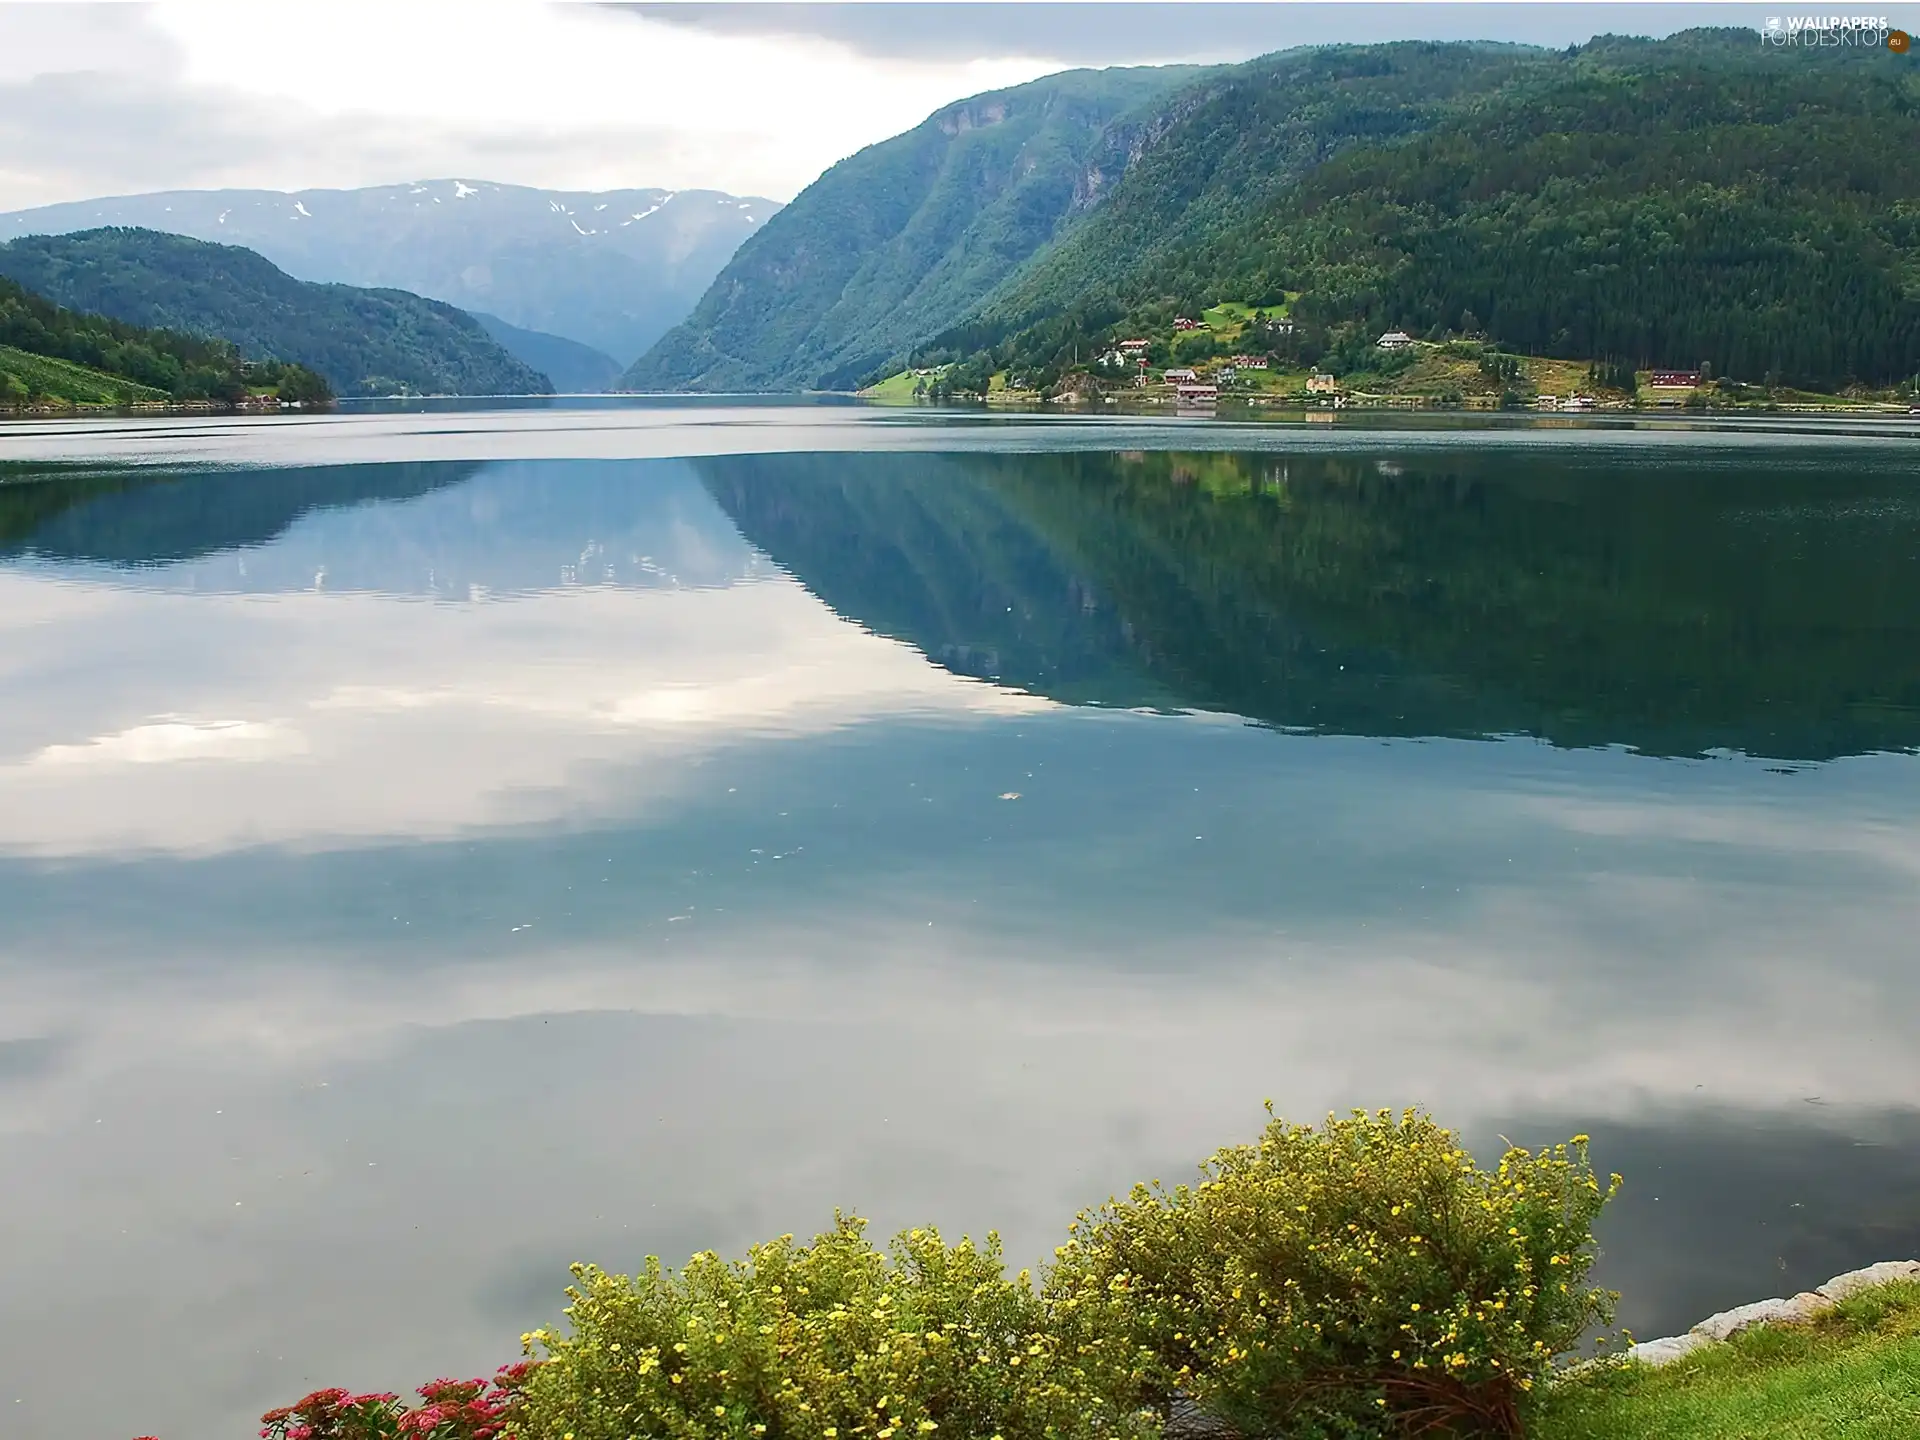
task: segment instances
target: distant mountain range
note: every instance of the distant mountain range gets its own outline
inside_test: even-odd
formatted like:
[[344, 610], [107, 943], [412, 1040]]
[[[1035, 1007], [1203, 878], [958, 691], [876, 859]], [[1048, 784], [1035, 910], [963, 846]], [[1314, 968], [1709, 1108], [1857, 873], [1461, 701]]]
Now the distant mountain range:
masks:
[[973, 390], [1000, 372], [1049, 391], [1123, 337], [1148, 335], [1224, 302], [1288, 311], [1289, 362], [1365, 373], [1382, 331], [1473, 338], [1542, 356], [1687, 370], [1820, 389], [1889, 384], [1920, 372], [1920, 172], [1888, 161], [1920, 147], [1920, 74], [1905, 55], [1833, 49], [1783, 55], [1763, 49], [1752, 30], [1689, 31], [1659, 42], [1610, 36], [1560, 52], [1515, 45], [1408, 43], [1307, 48], [1206, 70], [1071, 72], [948, 106], [920, 126], [835, 165], [739, 250], [689, 317], [632, 366], [628, 385], [689, 390], [851, 388], [908, 365], [955, 364]]
[[401, 289], [495, 317], [514, 327], [564, 337], [628, 363], [689, 312], [737, 247], [781, 208], [775, 201], [705, 190], [627, 189], [601, 192], [553, 191], [479, 181], [442, 179], [360, 189], [286, 192], [257, 190], [177, 191], [93, 200], [0, 214], [0, 242], [29, 234], [56, 234], [114, 226], [138, 227], [251, 248], [299, 279]]
[[336, 392], [347, 395], [552, 393], [552, 381], [506, 352], [472, 316], [450, 305], [397, 290], [319, 284], [295, 280], [252, 251], [139, 229], [104, 229], [59, 236], [31, 236], [0, 246], [0, 275], [69, 310], [102, 315], [119, 322], [227, 341], [248, 359], [296, 362], [323, 375]]

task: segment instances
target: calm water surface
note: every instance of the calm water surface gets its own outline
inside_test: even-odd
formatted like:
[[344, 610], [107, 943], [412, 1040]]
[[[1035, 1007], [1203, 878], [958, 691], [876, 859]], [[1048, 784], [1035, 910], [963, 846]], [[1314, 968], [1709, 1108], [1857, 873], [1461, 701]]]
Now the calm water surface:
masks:
[[823, 1226], [844, 1205], [877, 1223], [1000, 1231], [1021, 1260], [1048, 1253], [1076, 1208], [1255, 1132], [1265, 1097], [1288, 1115], [1420, 1101], [1488, 1147], [1593, 1132], [1597, 1159], [1630, 1182], [1602, 1237], [1625, 1323], [1648, 1335], [1866, 1261], [1920, 1253], [1920, 494], [1910, 442], [1869, 433], [1550, 430], [1424, 432], [1011, 422], [721, 406], [362, 415], [307, 422], [114, 422], [0, 430], [0, 1432], [10, 1438], [250, 1436], [258, 1412], [321, 1383], [396, 1388], [513, 1359], [521, 1330], [555, 1317], [571, 1259], [621, 1266]]

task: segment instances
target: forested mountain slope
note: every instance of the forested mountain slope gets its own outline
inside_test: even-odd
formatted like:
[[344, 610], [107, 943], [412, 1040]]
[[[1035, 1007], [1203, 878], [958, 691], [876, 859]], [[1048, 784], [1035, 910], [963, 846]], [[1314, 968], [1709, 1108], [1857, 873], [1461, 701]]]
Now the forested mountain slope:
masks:
[[117, 405], [153, 401], [209, 401], [234, 405], [253, 392], [273, 391], [278, 399], [321, 404], [333, 398], [322, 377], [294, 363], [247, 363], [231, 343], [161, 330], [148, 329], [61, 307], [5, 278], [0, 278], [0, 409], [47, 402], [72, 405]]
[[1184, 283], [1215, 243], [1250, 218], [1271, 214], [1278, 198], [1318, 167], [1352, 147], [1389, 145], [1441, 124], [1460, 104], [1493, 92], [1550, 62], [1543, 51], [1519, 46], [1406, 42], [1380, 46], [1316, 48], [1285, 52], [1214, 73], [1177, 99], [1173, 114], [1102, 208], [991, 299], [981, 316], [986, 332], [999, 333], [1077, 308], [1096, 313], [1137, 292], [1156, 296], [1173, 283]]
[[490, 313], [470, 310], [470, 314], [501, 347], [528, 366], [548, 377], [559, 394], [603, 393], [615, 387], [622, 370], [620, 363], [604, 352], [562, 336], [517, 327]]
[[[1906, 56], [1863, 50], [1780, 53], [1738, 30], [1694, 32], [1658, 42], [1607, 38], [1567, 53], [1520, 52], [1462, 67], [1459, 46], [1391, 46], [1258, 61], [1222, 84], [1218, 98], [1174, 125], [1090, 220], [944, 341], [950, 356], [989, 350], [988, 364], [1020, 366], [1050, 380], [1106, 335], [1228, 298], [1291, 306], [1307, 360], [1354, 364], [1381, 330], [1483, 334], [1515, 350], [1572, 357], [1617, 357], [1646, 366], [1710, 364], [1718, 374], [1826, 388], [1909, 377], [1920, 364], [1920, 175], [1887, 159], [1920, 146], [1920, 80]], [[1328, 96], [1349, 106], [1359, 92], [1426, 92], [1397, 133], [1368, 134], [1348, 117], [1333, 135], [1323, 125]], [[1289, 154], [1282, 137], [1302, 129], [1340, 139], [1304, 167], [1211, 165], [1208, 156]], [[1352, 80], [1282, 85], [1283, 76], [1353, 66]], [[1418, 81], [1438, 67], [1469, 80], [1449, 95]], [[1280, 179], [1262, 192], [1249, 174]]]
[[322, 374], [341, 394], [384, 394], [399, 391], [448, 394], [550, 393], [549, 379], [509, 355], [465, 311], [408, 293], [297, 281], [251, 251], [145, 230], [105, 229], [60, 236], [29, 236], [0, 247], [0, 273], [70, 309], [101, 313], [123, 322], [227, 341], [250, 359], [299, 362]]
[[1109, 189], [1165, 114], [1157, 102], [1199, 72], [1189, 67], [1068, 72], [949, 105], [909, 132], [868, 148], [834, 166], [741, 246], [689, 317], [636, 362], [623, 381], [631, 389], [758, 390], [848, 387], [919, 341], [954, 324]]

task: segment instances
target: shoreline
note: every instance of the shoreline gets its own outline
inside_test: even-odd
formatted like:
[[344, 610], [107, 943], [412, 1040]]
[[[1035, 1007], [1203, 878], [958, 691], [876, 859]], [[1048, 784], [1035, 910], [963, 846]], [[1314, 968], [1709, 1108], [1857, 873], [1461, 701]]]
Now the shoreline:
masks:
[[865, 403], [893, 408], [977, 408], [999, 413], [1066, 413], [1208, 417], [1239, 419], [1304, 416], [1326, 421], [1348, 414], [1392, 414], [1524, 418], [1533, 421], [1637, 420], [1657, 417], [1681, 420], [1721, 420], [1735, 418], [1799, 418], [1912, 419], [1920, 423], [1920, 409], [1895, 402], [1834, 400], [1831, 404], [1722, 405], [1693, 407], [1678, 405], [1612, 405], [1573, 410], [1442, 403], [1422, 397], [1342, 396], [1333, 404], [1307, 402], [1295, 397], [1248, 396], [1206, 404], [1184, 405], [1171, 397], [1046, 397], [1035, 392], [1001, 393], [984, 398], [956, 399], [938, 405], [926, 400], [889, 398], [856, 391], [840, 392]]
[[[1664, 1367], [1710, 1346], [1721, 1344], [1748, 1330], [1765, 1325], [1803, 1325], [1834, 1309], [1840, 1302], [1864, 1290], [1901, 1281], [1920, 1281], [1920, 1259], [1881, 1262], [1837, 1275], [1815, 1289], [1792, 1296], [1757, 1301], [1709, 1316], [1682, 1334], [1632, 1344], [1618, 1357], [1652, 1367]], [[1609, 1361], [1604, 1359], [1571, 1368], [1569, 1374]]]
[[311, 405], [267, 399], [248, 402], [229, 403], [216, 401], [157, 401], [111, 404], [71, 403], [0, 407], [0, 419], [13, 420], [194, 415], [275, 415], [287, 413], [321, 413], [332, 409], [332, 405]]

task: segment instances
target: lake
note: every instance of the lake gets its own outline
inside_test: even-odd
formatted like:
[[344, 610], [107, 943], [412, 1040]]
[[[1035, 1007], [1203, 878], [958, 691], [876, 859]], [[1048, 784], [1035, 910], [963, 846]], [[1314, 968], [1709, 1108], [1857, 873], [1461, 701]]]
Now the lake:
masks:
[[1598, 1165], [1625, 1174], [1598, 1272], [1642, 1337], [1920, 1247], [1920, 496], [1913, 443], [1899, 425], [1293, 425], [1053, 420], [809, 405], [615, 403], [371, 410], [295, 420], [111, 420], [0, 426], [0, 1427], [9, 1438], [251, 1436], [259, 1413], [323, 1383], [394, 1389], [515, 1359], [522, 1330], [557, 1318], [570, 1260], [622, 1267], [826, 1227], [839, 1205], [893, 1228], [998, 1229], [1021, 1264], [1048, 1255], [1077, 1209], [1256, 1133], [1264, 1100], [1302, 1120], [1350, 1106], [1425, 1104], [1483, 1152], [1591, 1131]]

